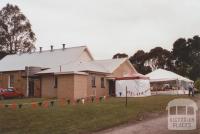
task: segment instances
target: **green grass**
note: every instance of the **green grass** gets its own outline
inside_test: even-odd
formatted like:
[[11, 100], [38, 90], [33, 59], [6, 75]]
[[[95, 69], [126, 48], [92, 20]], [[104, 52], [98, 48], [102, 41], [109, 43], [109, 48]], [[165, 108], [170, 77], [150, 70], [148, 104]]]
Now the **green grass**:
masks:
[[[45, 134], [43, 133], [50, 134], [69, 134], [88, 133], [104, 129], [118, 125], [126, 122], [133, 121], [137, 119], [139, 113], [148, 112], [156, 112], [165, 111], [166, 106], [169, 101], [178, 97], [176, 96], [150, 96], [152, 97], [140, 98], [128, 98], [128, 106], [129, 107], [125, 108], [125, 98], [111, 98], [105, 102], [100, 103], [96, 104], [97, 103], [79, 104], [74, 106], [72, 105], [67, 105], [63, 107], [57, 106], [51, 107], [47, 109], [43, 108], [31, 109], [30, 107], [26, 107], [19, 109], [14, 110], [7, 108], [0, 109], [0, 134]], [[20, 103], [36, 101], [42, 101], [42, 99], [22, 99], [17, 101], [18, 105]], [[0, 103], [8, 104], [13, 102], [17, 100], [7, 100], [5, 101], [0, 101]]]

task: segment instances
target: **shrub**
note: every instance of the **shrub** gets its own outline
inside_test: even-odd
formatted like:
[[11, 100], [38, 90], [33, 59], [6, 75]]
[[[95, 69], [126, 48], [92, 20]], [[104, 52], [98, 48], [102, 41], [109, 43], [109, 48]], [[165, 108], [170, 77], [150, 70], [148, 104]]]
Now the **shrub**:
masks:
[[42, 102], [39, 102], [38, 105], [41, 106], [42, 106]]
[[198, 88], [198, 92], [200, 92], [200, 79], [199, 79], [195, 81], [195, 85], [194, 85], [197, 90]]
[[54, 106], [54, 101], [52, 101], [50, 102], [51, 106]]
[[80, 103], [81, 99], [77, 99], [77, 103]]
[[94, 95], [91, 99], [92, 103], [93, 103], [95, 99]]
[[18, 108], [21, 109], [23, 105], [21, 103], [20, 105], [19, 103]]
[[70, 99], [69, 100], [68, 98], [67, 103], [70, 104]]
[[104, 97], [100, 97], [99, 100], [102, 101], [103, 101]]
[[6, 104], [5, 107], [6, 108], [10, 107]]

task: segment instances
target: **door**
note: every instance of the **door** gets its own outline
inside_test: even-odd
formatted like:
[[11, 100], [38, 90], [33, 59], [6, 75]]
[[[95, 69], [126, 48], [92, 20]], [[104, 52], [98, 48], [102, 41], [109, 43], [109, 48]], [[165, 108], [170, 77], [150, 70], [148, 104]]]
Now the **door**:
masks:
[[34, 81], [35, 80], [31, 79], [29, 81], [29, 97], [34, 97]]
[[115, 80], [109, 80], [109, 95], [111, 96], [115, 96]]

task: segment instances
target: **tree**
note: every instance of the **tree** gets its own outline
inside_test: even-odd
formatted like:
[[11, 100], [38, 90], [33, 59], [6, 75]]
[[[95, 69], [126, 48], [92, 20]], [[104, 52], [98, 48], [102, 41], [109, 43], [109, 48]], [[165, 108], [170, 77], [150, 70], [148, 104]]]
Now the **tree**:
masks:
[[0, 51], [4, 51], [9, 54], [14, 54], [18, 52], [27, 52], [32, 51], [30, 50], [36, 46], [34, 46], [35, 40], [36, 40], [35, 35], [31, 28], [31, 25], [29, 21], [24, 14], [20, 11], [19, 7], [15, 5], [8, 4], [0, 10]]
[[124, 53], [118, 53], [114, 55], [113, 58], [113, 59], [124, 58], [128, 58], [128, 55]]
[[7, 53], [3, 51], [1, 52], [0, 50], [0, 60], [7, 55]]
[[146, 67], [145, 63], [148, 57], [148, 53], [146, 53], [142, 50], [138, 50], [134, 55], [129, 58], [130, 61], [134, 66], [138, 72], [142, 74], [146, 74], [152, 71], [150, 66], [147, 65]]
[[196, 80], [194, 85], [197, 90], [198, 88], [199, 93], [200, 91], [200, 79]]
[[170, 51], [167, 50], [162, 48], [163, 47], [156, 47], [152, 49], [151, 49], [149, 53], [148, 54], [148, 59], [147, 57], [146, 61], [148, 64], [152, 69], [153, 70], [160, 68], [168, 70], [172, 70], [170, 71], [174, 70], [173, 61], [173, 57]]
[[199, 36], [195, 36], [186, 40], [187, 39], [181, 38], [180, 38], [174, 42], [173, 47], [173, 51], [172, 51], [174, 58], [176, 62], [175, 61], [176, 72], [181, 75], [186, 76], [194, 80], [198, 79], [200, 76], [200, 42], [200, 38]]

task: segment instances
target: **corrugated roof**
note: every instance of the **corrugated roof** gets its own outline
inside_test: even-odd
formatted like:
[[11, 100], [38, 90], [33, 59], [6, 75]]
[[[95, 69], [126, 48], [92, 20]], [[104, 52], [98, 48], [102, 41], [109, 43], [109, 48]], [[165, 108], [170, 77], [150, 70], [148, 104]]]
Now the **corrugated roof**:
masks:
[[84, 71], [104, 73], [110, 74], [114, 72], [114, 70], [118, 68], [121, 64], [127, 60], [127, 58], [123, 58], [121, 59], [116, 59], [100, 60], [96, 60], [84, 62], [82, 61], [81, 63], [80, 61], [74, 62], [73, 63], [60, 66], [58, 66], [54, 68], [48, 69], [38, 73], [39, 74], [51, 73], [66, 72], [70, 72], [74, 71], [79, 72], [84, 72]]
[[119, 59], [111, 59], [103, 60], [99, 60], [91, 61], [95, 64], [97, 64], [105, 68], [108, 72], [112, 73], [123, 63], [128, 59], [126, 58], [121, 58]]
[[51, 73], [56, 73], [54, 74], [61, 72], [66, 72], [64, 73], [71, 72], [87, 72], [85, 71], [94, 72], [105, 73], [109, 73], [106, 69], [101, 66], [89, 61], [90, 62], [82, 61], [78, 61], [68, 64], [60, 66], [59, 66], [49, 69], [43, 71], [38, 73], [38, 74]]
[[52, 68], [57, 66], [60, 65], [66, 64], [72, 62], [77, 61], [84, 50], [88, 48], [85, 46], [80, 46], [78, 47], [73, 47], [62, 49], [54, 49], [53, 51], [47, 50], [49, 51], [36, 52], [30, 53], [16, 54], [12, 55], [8, 55], [1, 60], [0, 61], [0, 72], [7, 71], [24, 70], [25, 68], [25, 66], [32, 66], [46, 68]]

